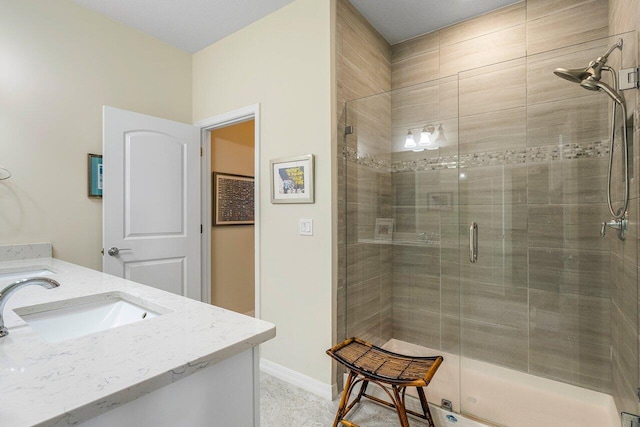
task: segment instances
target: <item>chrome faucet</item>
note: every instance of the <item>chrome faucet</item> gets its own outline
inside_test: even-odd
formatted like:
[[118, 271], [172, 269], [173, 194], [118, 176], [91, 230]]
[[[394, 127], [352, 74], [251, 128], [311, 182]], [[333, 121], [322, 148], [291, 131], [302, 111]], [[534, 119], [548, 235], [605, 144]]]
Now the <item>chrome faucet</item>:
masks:
[[600, 235], [605, 238], [607, 227], [617, 230], [617, 234], [619, 239], [624, 241], [626, 239], [626, 235], [628, 226], [628, 220], [625, 213], [625, 215], [618, 219], [613, 219], [607, 222], [602, 222], [601, 225]]
[[8, 299], [18, 290], [26, 286], [33, 285], [39, 285], [47, 289], [52, 289], [60, 286], [60, 284], [55, 280], [44, 277], [35, 277], [33, 278], [29, 278], [18, 280], [4, 288], [0, 293], [0, 338], [9, 334], [9, 332], [4, 325], [3, 312]]

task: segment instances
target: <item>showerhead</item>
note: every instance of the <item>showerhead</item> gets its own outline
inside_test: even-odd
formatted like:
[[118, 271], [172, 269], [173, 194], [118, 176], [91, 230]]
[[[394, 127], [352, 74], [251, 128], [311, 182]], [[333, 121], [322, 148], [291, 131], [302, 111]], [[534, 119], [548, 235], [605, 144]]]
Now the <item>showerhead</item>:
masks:
[[[588, 66], [584, 69], [573, 69], [559, 68], [555, 69], [554, 74], [559, 77], [572, 82], [581, 84], [586, 79], [590, 79], [596, 81], [600, 81], [603, 68], [604, 69], [608, 69], [605, 65], [609, 56], [616, 48], [621, 49], [623, 41], [620, 38], [617, 43], [608, 49], [608, 51], [603, 55], [595, 60], [590, 62]], [[599, 89], [590, 89], [594, 91]]]
[[614, 100], [613, 101], [623, 106], [624, 100], [617, 91], [607, 84], [603, 82], [593, 79], [589, 77], [580, 83], [581, 87], [593, 91], [601, 91], [605, 93]]
[[571, 82], [577, 83], [581, 83], [585, 79], [593, 75], [589, 72], [589, 68], [583, 69], [575, 69], [557, 68], [554, 72], [555, 75]]

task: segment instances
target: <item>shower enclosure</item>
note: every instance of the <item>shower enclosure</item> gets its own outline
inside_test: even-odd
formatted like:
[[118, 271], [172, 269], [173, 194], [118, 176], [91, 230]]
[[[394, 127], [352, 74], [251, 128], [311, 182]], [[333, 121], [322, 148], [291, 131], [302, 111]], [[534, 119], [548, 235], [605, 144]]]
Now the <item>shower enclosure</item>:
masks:
[[[342, 338], [356, 336], [402, 354], [444, 355], [445, 362], [427, 391], [429, 401], [439, 406], [442, 398], [452, 402], [454, 411], [500, 425], [513, 425], [514, 417], [531, 417], [519, 425], [542, 425], [539, 417], [555, 403], [578, 412], [611, 395], [619, 411], [637, 411], [635, 390], [638, 385], [637, 221], [638, 191], [633, 164], [634, 150], [630, 151], [631, 196], [629, 237], [621, 242], [613, 232], [601, 237], [601, 222], [611, 220], [606, 198], [612, 100], [603, 94], [587, 91], [552, 75], [556, 67], [578, 68], [598, 57], [622, 37], [624, 49], [611, 55], [608, 65], [616, 69], [637, 65], [637, 33], [627, 33], [479, 68], [397, 90], [347, 102], [345, 114], [347, 129], [344, 142], [345, 279]], [[614, 206], [622, 206], [624, 187], [621, 154], [621, 122], [619, 117], [611, 189]], [[518, 409], [522, 399], [533, 389], [535, 400]], [[623, 92], [628, 104], [635, 105], [636, 90]], [[581, 425], [568, 414], [569, 420], [555, 425]]]

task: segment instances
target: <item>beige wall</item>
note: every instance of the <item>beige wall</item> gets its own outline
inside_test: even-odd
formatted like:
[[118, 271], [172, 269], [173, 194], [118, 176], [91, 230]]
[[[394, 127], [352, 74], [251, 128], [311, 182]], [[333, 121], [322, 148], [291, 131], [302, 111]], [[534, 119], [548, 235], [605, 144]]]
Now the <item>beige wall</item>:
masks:
[[[332, 266], [334, 261], [333, 187], [335, 158], [333, 107], [332, 16], [334, 2], [323, 0], [299, 0], [195, 54], [193, 58], [193, 117], [196, 121], [260, 102], [260, 229], [260, 254], [261, 317], [277, 325], [277, 337], [261, 346], [261, 357], [308, 376], [328, 386], [331, 382], [331, 360], [324, 352], [332, 343], [335, 290]], [[310, 154], [316, 155], [315, 204], [271, 204], [269, 193], [269, 159]], [[314, 237], [298, 236], [298, 221], [301, 217], [314, 219]]]
[[0, 17], [0, 164], [12, 171], [14, 177], [0, 184], [0, 244], [24, 243], [45, 241], [52, 242], [55, 257], [96, 269], [101, 269], [101, 245], [102, 202], [87, 198], [87, 153], [102, 153], [102, 105], [108, 105], [184, 122], [191, 122], [191, 55], [66, 0], [7, 0], [2, 2]]
[[[240, 226], [213, 226], [211, 233], [211, 304], [242, 313], [252, 312], [254, 308], [254, 225], [242, 225]], [[211, 132], [211, 171], [239, 175], [254, 176], [254, 120], [249, 121], [215, 130]]]

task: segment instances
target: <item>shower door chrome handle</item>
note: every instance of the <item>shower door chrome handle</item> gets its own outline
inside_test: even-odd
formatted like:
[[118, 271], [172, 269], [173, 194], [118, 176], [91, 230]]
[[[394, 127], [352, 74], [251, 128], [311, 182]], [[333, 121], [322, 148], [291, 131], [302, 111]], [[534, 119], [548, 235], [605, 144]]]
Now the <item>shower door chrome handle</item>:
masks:
[[477, 261], [478, 245], [478, 223], [474, 222], [470, 224], [469, 233], [469, 259], [471, 263], [475, 263]]

